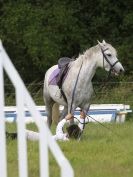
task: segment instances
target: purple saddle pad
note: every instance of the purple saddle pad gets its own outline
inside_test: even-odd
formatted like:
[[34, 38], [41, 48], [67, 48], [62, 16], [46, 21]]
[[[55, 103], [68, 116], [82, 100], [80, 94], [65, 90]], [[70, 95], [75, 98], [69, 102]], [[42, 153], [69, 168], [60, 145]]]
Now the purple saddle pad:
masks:
[[58, 68], [56, 68], [51, 74], [49, 79], [49, 83], [48, 81], [49, 85], [57, 85], [57, 83], [56, 79], [59, 73], [60, 69]]

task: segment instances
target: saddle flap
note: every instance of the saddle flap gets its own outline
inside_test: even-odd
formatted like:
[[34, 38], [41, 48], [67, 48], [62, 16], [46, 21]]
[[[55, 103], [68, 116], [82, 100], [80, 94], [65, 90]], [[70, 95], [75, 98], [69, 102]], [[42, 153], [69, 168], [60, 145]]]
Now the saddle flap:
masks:
[[68, 67], [69, 63], [75, 60], [67, 57], [62, 57], [64, 58], [60, 58], [58, 61], [58, 68], [55, 69], [52, 73], [49, 79], [49, 84], [52, 85], [58, 85], [60, 89], [62, 86], [63, 82], [65, 79], [67, 75], [69, 67], [68, 69]]

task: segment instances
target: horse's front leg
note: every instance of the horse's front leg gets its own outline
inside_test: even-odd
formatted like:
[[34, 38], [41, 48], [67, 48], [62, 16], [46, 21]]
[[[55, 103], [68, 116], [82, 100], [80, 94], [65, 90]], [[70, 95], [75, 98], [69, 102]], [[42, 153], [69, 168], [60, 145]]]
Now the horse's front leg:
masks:
[[60, 116], [60, 121], [65, 118], [68, 112], [68, 107], [66, 106], [64, 106], [64, 108], [61, 113]]
[[85, 123], [87, 123], [85, 121], [87, 120], [85, 120], [87, 113], [85, 110], [81, 110], [80, 113], [80, 119], [79, 120], [80, 122], [78, 126], [80, 127], [81, 131], [83, 131], [85, 127]]

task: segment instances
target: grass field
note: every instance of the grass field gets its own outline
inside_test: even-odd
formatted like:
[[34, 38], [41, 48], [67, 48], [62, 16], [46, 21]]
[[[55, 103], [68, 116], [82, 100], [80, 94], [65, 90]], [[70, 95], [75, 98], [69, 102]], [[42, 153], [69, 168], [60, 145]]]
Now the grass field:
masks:
[[[123, 124], [103, 124], [110, 128], [113, 132], [113, 133], [109, 131], [100, 125], [91, 123], [86, 125], [86, 128], [82, 137], [81, 141], [79, 142], [72, 140], [68, 142], [58, 142], [61, 148], [65, 155], [69, 160], [74, 169], [75, 177], [133, 177], [133, 121], [129, 120]], [[32, 142], [28, 141], [28, 155], [29, 177], [38, 177], [39, 175], [38, 142]], [[7, 152], [8, 162], [8, 171], [9, 177], [18, 177], [17, 165], [18, 161], [17, 152], [17, 141], [8, 139], [7, 142], [7, 146], [8, 154]], [[60, 172], [59, 168], [50, 152], [49, 154], [50, 174], [51, 177], [59, 177]], [[12, 132], [16, 130], [15, 124], [7, 124], [6, 127], [7, 130]], [[31, 124], [26, 128], [36, 130], [35, 124]], [[55, 132], [55, 127], [54, 125], [52, 131]]]
[[[109, 131], [100, 125], [91, 123], [87, 125], [81, 140], [80, 142], [75, 141], [63, 142], [58, 142], [62, 150], [74, 169], [75, 177], [133, 177], [133, 114], [131, 114], [127, 121], [123, 124], [104, 124], [108, 127], [113, 131], [113, 133]], [[129, 104], [133, 110], [133, 83], [129, 82], [121, 82], [114, 86], [114, 83], [110, 83], [110, 87], [99, 92], [96, 90], [97, 95], [94, 95], [94, 98], [92, 99], [92, 103], [100, 104], [103, 103], [118, 103]], [[9, 177], [18, 177], [18, 169], [17, 144], [17, 140], [7, 140], [7, 146], [8, 154], [7, 152], [8, 164], [8, 171]], [[29, 173], [29, 177], [39, 177], [39, 161], [38, 146], [38, 142], [32, 142], [28, 141], [28, 159]], [[60, 172], [59, 168], [50, 152], [49, 155], [50, 177], [60, 177]], [[37, 93], [33, 97], [37, 105], [43, 105], [42, 89], [37, 92], [31, 89], [29, 93]], [[11, 94], [11, 99], [8, 95], [8, 99], [6, 99], [6, 105], [15, 105], [14, 98]], [[14, 132], [16, 129], [15, 124], [7, 124], [6, 129], [10, 132]], [[35, 124], [31, 124], [26, 128], [36, 130]], [[52, 128], [53, 134], [55, 131], [55, 125]]]

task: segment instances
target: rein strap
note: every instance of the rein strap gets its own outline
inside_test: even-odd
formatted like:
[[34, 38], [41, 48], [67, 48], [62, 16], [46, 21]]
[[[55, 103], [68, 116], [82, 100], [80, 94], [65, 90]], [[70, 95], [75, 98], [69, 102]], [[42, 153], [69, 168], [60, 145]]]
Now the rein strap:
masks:
[[101, 47], [101, 49], [103, 56], [103, 68], [104, 66], [104, 57], [105, 59], [111, 67], [110, 70], [112, 70], [115, 65], [119, 62], [118, 60], [112, 64], [107, 57], [104, 52], [109, 49], [107, 47], [104, 51]]

